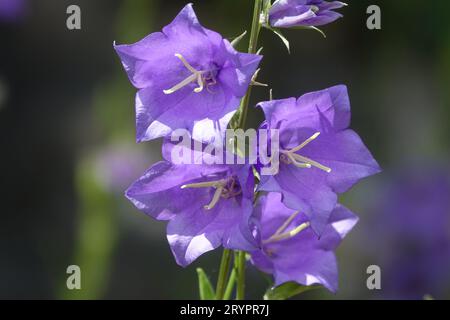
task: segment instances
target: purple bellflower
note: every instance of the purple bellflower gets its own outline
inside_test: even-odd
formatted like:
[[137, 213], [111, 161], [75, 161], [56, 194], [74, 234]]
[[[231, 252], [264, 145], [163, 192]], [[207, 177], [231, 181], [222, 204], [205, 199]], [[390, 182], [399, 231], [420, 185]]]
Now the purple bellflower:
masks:
[[297, 99], [293, 98], [259, 103], [264, 112], [267, 122], [261, 126], [270, 129], [278, 129], [280, 142], [279, 169], [277, 174], [270, 176], [261, 176], [260, 191], [276, 192], [283, 193], [282, 201], [288, 207], [305, 213], [311, 221], [311, 227], [320, 235], [328, 223], [330, 214], [337, 205], [337, 194], [345, 192], [361, 179], [380, 172], [380, 168], [357, 134], [348, 128], [350, 123], [350, 106], [347, 88], [341, 85], [320, 91], [306, 94]]
[[347, 5], [345, 3], [338, 1], [310, 0], [277, 0], [272, 6], [269, 12], [269, 22], [272, 27], [281, 28], [304, 27], [321, 26], [333, 22], [343, 16], [333, 10]]
[[251, 253], [251, 262], [263, 272], [273, 274], [275, 286], [292, 281], [308, 286], [318, 284], [322, 285], [331, 291], [336, 293], [338, 286], [338, 273], [336, 257], [334, 251], [349, 231], [356, 225], [358, 218], [343, 206], [339, 205], [333, 210], [320, 239], [309, 226], [309, 220], [307, 216], [297, 211], [287, 208], [281, 201], [281, 195], [277, 193], [270, 193], [261, 197], [255, 210], [260, 219], [260, 235], [262, 249]]
[[205, 28], [199, 23], [191, 4], [187, 4], [175, 19], [160, 32], [153, 33], [132, 45], [114, 45], [131, 82], [138, 90], [136, 97], [136, 111], [137, 141], [140, 142], [170, 135], [176, 129], [188, 129], [194, 139], [201, 141], [211, 141], [225, 130], [229, 121], [235, 112], [250, 83], [262, 57], [258, 55], [237, 52], [227, 40], [217, 33]]
[[[222, 245], [228, 249], [249, 251], [256, 249], [257, 243], [253, 235], [254, 223], [252, 217], [253, 207], [254, 178], [250, 165], [224, 165], [174, 164], [168, 161], [163, 161], [155, 164], [126, 191], [126, 196], [141, 211], [158, 220], [169, 220], [167, 228], [167, 238], [177, 263], [182, 266], [187, 266], [201, 255]], [[165, 147], [171, 143], [166, 143], [163, 147], [163, 155], [167, 160], [170, 147]]]

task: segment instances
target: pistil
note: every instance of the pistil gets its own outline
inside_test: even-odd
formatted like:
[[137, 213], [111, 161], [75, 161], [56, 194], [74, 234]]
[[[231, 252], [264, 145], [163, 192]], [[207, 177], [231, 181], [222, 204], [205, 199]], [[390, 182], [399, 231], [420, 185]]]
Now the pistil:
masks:
[[300, 212], [298, 211], [293, 213], [273, 235], [269, 238], [265, 240], [263, 240], [263, 244], [267, 244], [289, 239], [295, 236], [310, 226], [310, 223], [308, 222], [303, 223], [295, 228], [289, 231], [284, 232], [298, 215]]
[[205, 210], [210, 210], [214, 208], [220, 200], [222, 198], [227, 199], [238, 195], [242, 193], [236, 182], [234, 177], [230, 177], [232, 178], [205, 182], [195, 183], [185, 185], [181, 186], [181, 189], [192, 188], [212, 188], [216, 189], [211, 200], [209, 204], [204, 206]]
[[298, 154], [297, 152], [301, 150], [310, 143], [319, 137], [320, 132], [316, 132], [316, 133], [299, 145], [289, 150], [280, 150], [281, 156], [281, 160], [288, 164], [293, 164], [297, 167], [302, 168], [308, 168], [315, 167], [329, 173], [333, 170], [328, 167], [323, 165], [318, 162], [304, 156]]
[[193, 90], [195, 93], [199, 93], [204, 90], [206, 80], [205, 79], [203, 75], [208, 72], [206, 71], [197, 70], [193, 67], [192, 67], [182, 55], [176, 52], [175, 57], [176, 57], [181, 60], [181, 61], [184, 65], [192, 74], [171, 88], [163, 91], [166, 95], [171, 94], [194, 82], [197, 82], [198, 86], [198, 87]]

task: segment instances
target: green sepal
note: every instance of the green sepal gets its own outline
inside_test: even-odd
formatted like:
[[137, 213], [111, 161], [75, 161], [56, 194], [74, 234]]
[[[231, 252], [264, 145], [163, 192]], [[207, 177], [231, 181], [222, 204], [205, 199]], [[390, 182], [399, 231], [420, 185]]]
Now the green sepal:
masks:
[[246, 29], [244, 32], [233, 40], [232, 39], [231, 44], [236, 50], [236, 48], [242, 39], [246, 36], [247, 32]]
[[268, 25], [265, 25], [265, 29], [266, 28], [274, 33], [281, 39], [287, 50], [290, 55], [290, 44], [288, 40], [287, 39], [278, 28], [274, 28]]
[[299, 26], [295, 27], [291, 27], [290, 29], [305, 30], [311, 30], [319, 32], [324, 38], [328, 38], [327, 37], [324, 31], [316, 27], [312, 26]]

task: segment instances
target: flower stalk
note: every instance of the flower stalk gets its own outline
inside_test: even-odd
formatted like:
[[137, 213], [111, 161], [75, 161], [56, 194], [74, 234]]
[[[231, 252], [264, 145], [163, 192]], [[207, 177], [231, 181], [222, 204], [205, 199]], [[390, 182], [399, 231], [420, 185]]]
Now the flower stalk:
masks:
[[235, 253], [235, 257], [237, 265], [237, 281], [236, 296], [236, 300], [244, 300], [245, 298], [245, 264], [246, 260], [245, 257], [246, 253], [243, 251], [236, 251]]
[[[262, 0], [255, 0], [255, 3], [253, 15], [251, 31], [248, 49], [248, 53], [252, 54], [256, 53], [259, 35], [261, 28], [260, 17], [262, 10]], [[247, 118], [248, 108], [252, 90], [252, 86], [249, 86], [246, 94], [241, 101], [239, 111], [239, 115], [238, 128], [245, 129], [246, 120]]]
[[[234, 268], [227, 285], [225, 288], [227, 276], [229, 272], [231, 260], [231, 251], [227, 249], [224, 249], [222, 256], [216, 291], [216, 300], [229, 299], [234, 286], [234, 281], [236, 281], [236, 300], [242, 300], [245, 296], [245, 252], [235, 251], [234, 258]], [[252, 54], [256, 53], [259, 35], [261, 28], [260, 17], [262, 9], [262, 0], [255, 0], [249, 44], [247, 52]], [[239, 116], [236, 128], [233, 129], [245, 129], [245, 125], [247, 116], [249, 103], [252, 89], [252, 86], [249, 86], [247, 91], [241, 102], [239, 109]]]
[[232, 255], [231, 254], [231, 250], [227, 249], [224, 249], [222, 257], [220, 266], [219, 273], [216, 290], [216, 300], [221, 300], [223, 299], [226, 287], [226, 280], [229, 272]]
[[[245, 297], [245, 252], [241, 251], [235, 251], [235, 269], [237, 274], [236, 277], [236, 300], [243, 300]], [[252, 22], [251, 31], [248, 49], [248, 53], [256, 53], [257, 49], [259, 35], [261, 28], [260, 16], [262, 11], [262, 0], [255, 0]], [[241, 102], [239, 110], [239, 117], [237, 129], [245, 129], [248, 110], [248, 108], [252, 90], [252, 86], [249, 86], [247, 91]]]

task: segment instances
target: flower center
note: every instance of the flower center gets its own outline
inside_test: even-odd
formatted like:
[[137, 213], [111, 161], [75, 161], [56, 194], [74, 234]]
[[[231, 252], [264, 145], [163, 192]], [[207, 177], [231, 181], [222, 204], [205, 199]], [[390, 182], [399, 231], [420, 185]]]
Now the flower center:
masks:
[[308, 168], [315, 167], [320, 169], [328, 173], [332, 172], [332, 169], [323, 165], [318, 162], [301, 155], [297, 153], [307, 145], [314, 140], [317, 139], [321, 132], [317, 132], [298, 146], [289, 150], [280, 150], [281, 155], [279, 160], [287, 164], [293, 164], [297, 167], [302, 168]]
[[263, 240], [263, 244], [268, 244], [284, 240], [289, 239], [295, 236], [310, 226], [309, 222], [302, 223], [302, 224], [294, 228], [289, 231], [286, 231], [286, 230], [297, 216], [301, 212], [297, 211], [296, 211], [282, 224], [272, 236], [265, 240]]
[[214, 208], [220, 200], [221, 198], [228, 199], [240, 195], [242, 192], [242, 190], [239, 183], [235, 177], [231, 176], [230, 178], [212, 181], [196, 183], [189, 184], [181, 186], [182, 189], [189, 188], [214, 188], [215, 191], [211, 200], [209, 204], [204, 206], [205, 210], [210, 210]]
[[184, 65], [192, 74], [171, 88], [163, 91], [167, 95], [175, 92], [192, 83], [196, 82], [199, 85], [193, 90], [196, 94], [202, 92], [205, 87], [209, 90], [209, 87], [215, 85], [216, 81], [215, 76], [212, 70], [202, 71], [203, 70], [198, 70], [191, 66], [181, 54], [177, 53], [174, 56], [181, 60]]

